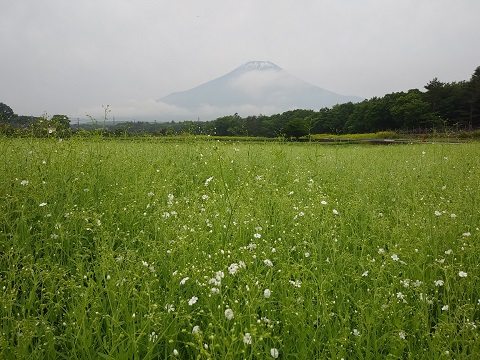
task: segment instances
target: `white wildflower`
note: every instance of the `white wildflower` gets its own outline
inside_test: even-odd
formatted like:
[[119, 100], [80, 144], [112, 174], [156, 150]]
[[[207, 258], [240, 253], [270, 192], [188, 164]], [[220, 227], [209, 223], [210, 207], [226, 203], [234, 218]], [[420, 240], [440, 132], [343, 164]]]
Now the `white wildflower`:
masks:
[[270, 299], [271, 293], [270, 289], [265, 289], [264, 292], [264, 297], [268, 299], [269, 297]]
[[228, 308], [227, 308], [224, 313], [226, 318], [228, 319], [226, 320], [230, 320], [234, 318], [234, 313], [232, 309]]
[[149, 336], [149, 341], [152, 342], [156, 342], [158, 338], [158, 335], [154, 332], [152, 332]]
[[224, 272], [222, 271], [217, 271], [215, 277], [217, 281], [221, 282], [221, 279], [224, 278]]
[[272, 357], [276, 359], [277, 358], [279, 357], [279, 353], [278, 349], [274, 348], [271, 348], [270, 353]]
[[212, 176], [208, 178], [205, 180], [205, 186], [209, 186], [207, 185], [215, 178]]
[[194, 296], [188, 301], [188, 305], [191, 306], [197, 302], [198, 301], [198, 297]]
[[396, 295], [397, 298], [401, 300], [405, 303], [407, 303], [406, 298], [405, 300], [405, 295], [403, 293], [399, 292]]
[[252, 343], [252, 338], [251, 334], [247, 332], [247, 333], [244, 334], [243, 338], [243, 342], [247, 345], [251, 345]]

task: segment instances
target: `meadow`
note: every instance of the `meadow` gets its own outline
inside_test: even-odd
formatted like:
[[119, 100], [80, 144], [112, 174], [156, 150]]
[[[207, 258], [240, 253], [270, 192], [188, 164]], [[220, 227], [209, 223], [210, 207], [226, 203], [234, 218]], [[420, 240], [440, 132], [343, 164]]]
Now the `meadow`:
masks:
[[429, 143], [383, 146], [245, 142], [184, 139], [180, 141], [77, 139], [0, 139], [0, 359], [452, 359], [480, 359], [480, 143], [455, 144]]

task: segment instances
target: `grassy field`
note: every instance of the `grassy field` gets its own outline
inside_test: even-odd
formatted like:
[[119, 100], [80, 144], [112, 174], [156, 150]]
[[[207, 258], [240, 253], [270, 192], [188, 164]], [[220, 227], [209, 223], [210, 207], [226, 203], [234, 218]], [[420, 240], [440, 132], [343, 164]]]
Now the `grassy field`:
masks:
[[0, 359], [209, 359], [479, 359], [480, 352], [480, 144], [422, 144], [378, 146], [190, 141], [177, 142], [79, 139], [64, 140], [0, 139], [0, 300], [1, 308]]

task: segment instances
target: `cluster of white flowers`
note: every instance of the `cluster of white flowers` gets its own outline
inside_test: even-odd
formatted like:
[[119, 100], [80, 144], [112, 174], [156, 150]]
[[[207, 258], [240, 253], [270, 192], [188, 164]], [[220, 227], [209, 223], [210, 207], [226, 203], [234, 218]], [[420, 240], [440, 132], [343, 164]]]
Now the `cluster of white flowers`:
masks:
[[264, 264], [270, 267], [274, 266], [273, 265], [272, 261], [268, 259], [265, 259], [264, 262]]
[[236, 272], [241, 268], [246, 268], [246, 264], [242, 261], [238, 262], [240, 263], [232, 263], [228, 268], [228, 270], [231, 275], [235, 275]]
[[151, 272], [155, 272], [154, 264], [152, 264], [154, 263], [150, 264], [147, 262], [142, 260], [142, 262], [141, 260], [143, 266], [147, 267]]
[[293, 285], [294, 287], [301, 288], [302, 282], [299, 280], [289, 280], [289, 283]]

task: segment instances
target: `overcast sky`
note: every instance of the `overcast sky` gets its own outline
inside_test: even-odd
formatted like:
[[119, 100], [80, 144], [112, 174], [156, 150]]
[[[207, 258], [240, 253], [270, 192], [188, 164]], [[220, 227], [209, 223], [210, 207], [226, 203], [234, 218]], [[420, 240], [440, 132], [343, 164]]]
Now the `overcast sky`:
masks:
[[20, 115], [65, 114], [72, 117], [99, 116], [103, 105], [109, 104], [114, 116], [128, 115], [138, 118], [159, 111], [154, 101], [173, 92], [186, 90], [223, 75], [250, 60], [270, 60], [294, 76], [323, 88], [345, 95], [356, 95], [366, 98], [422, 87], [435, 77], [444, 82], [468, 80], [480, 61], [479, 0], [193, 0], [7, 0], [2, 2], [0, 17], [0, 99]]

